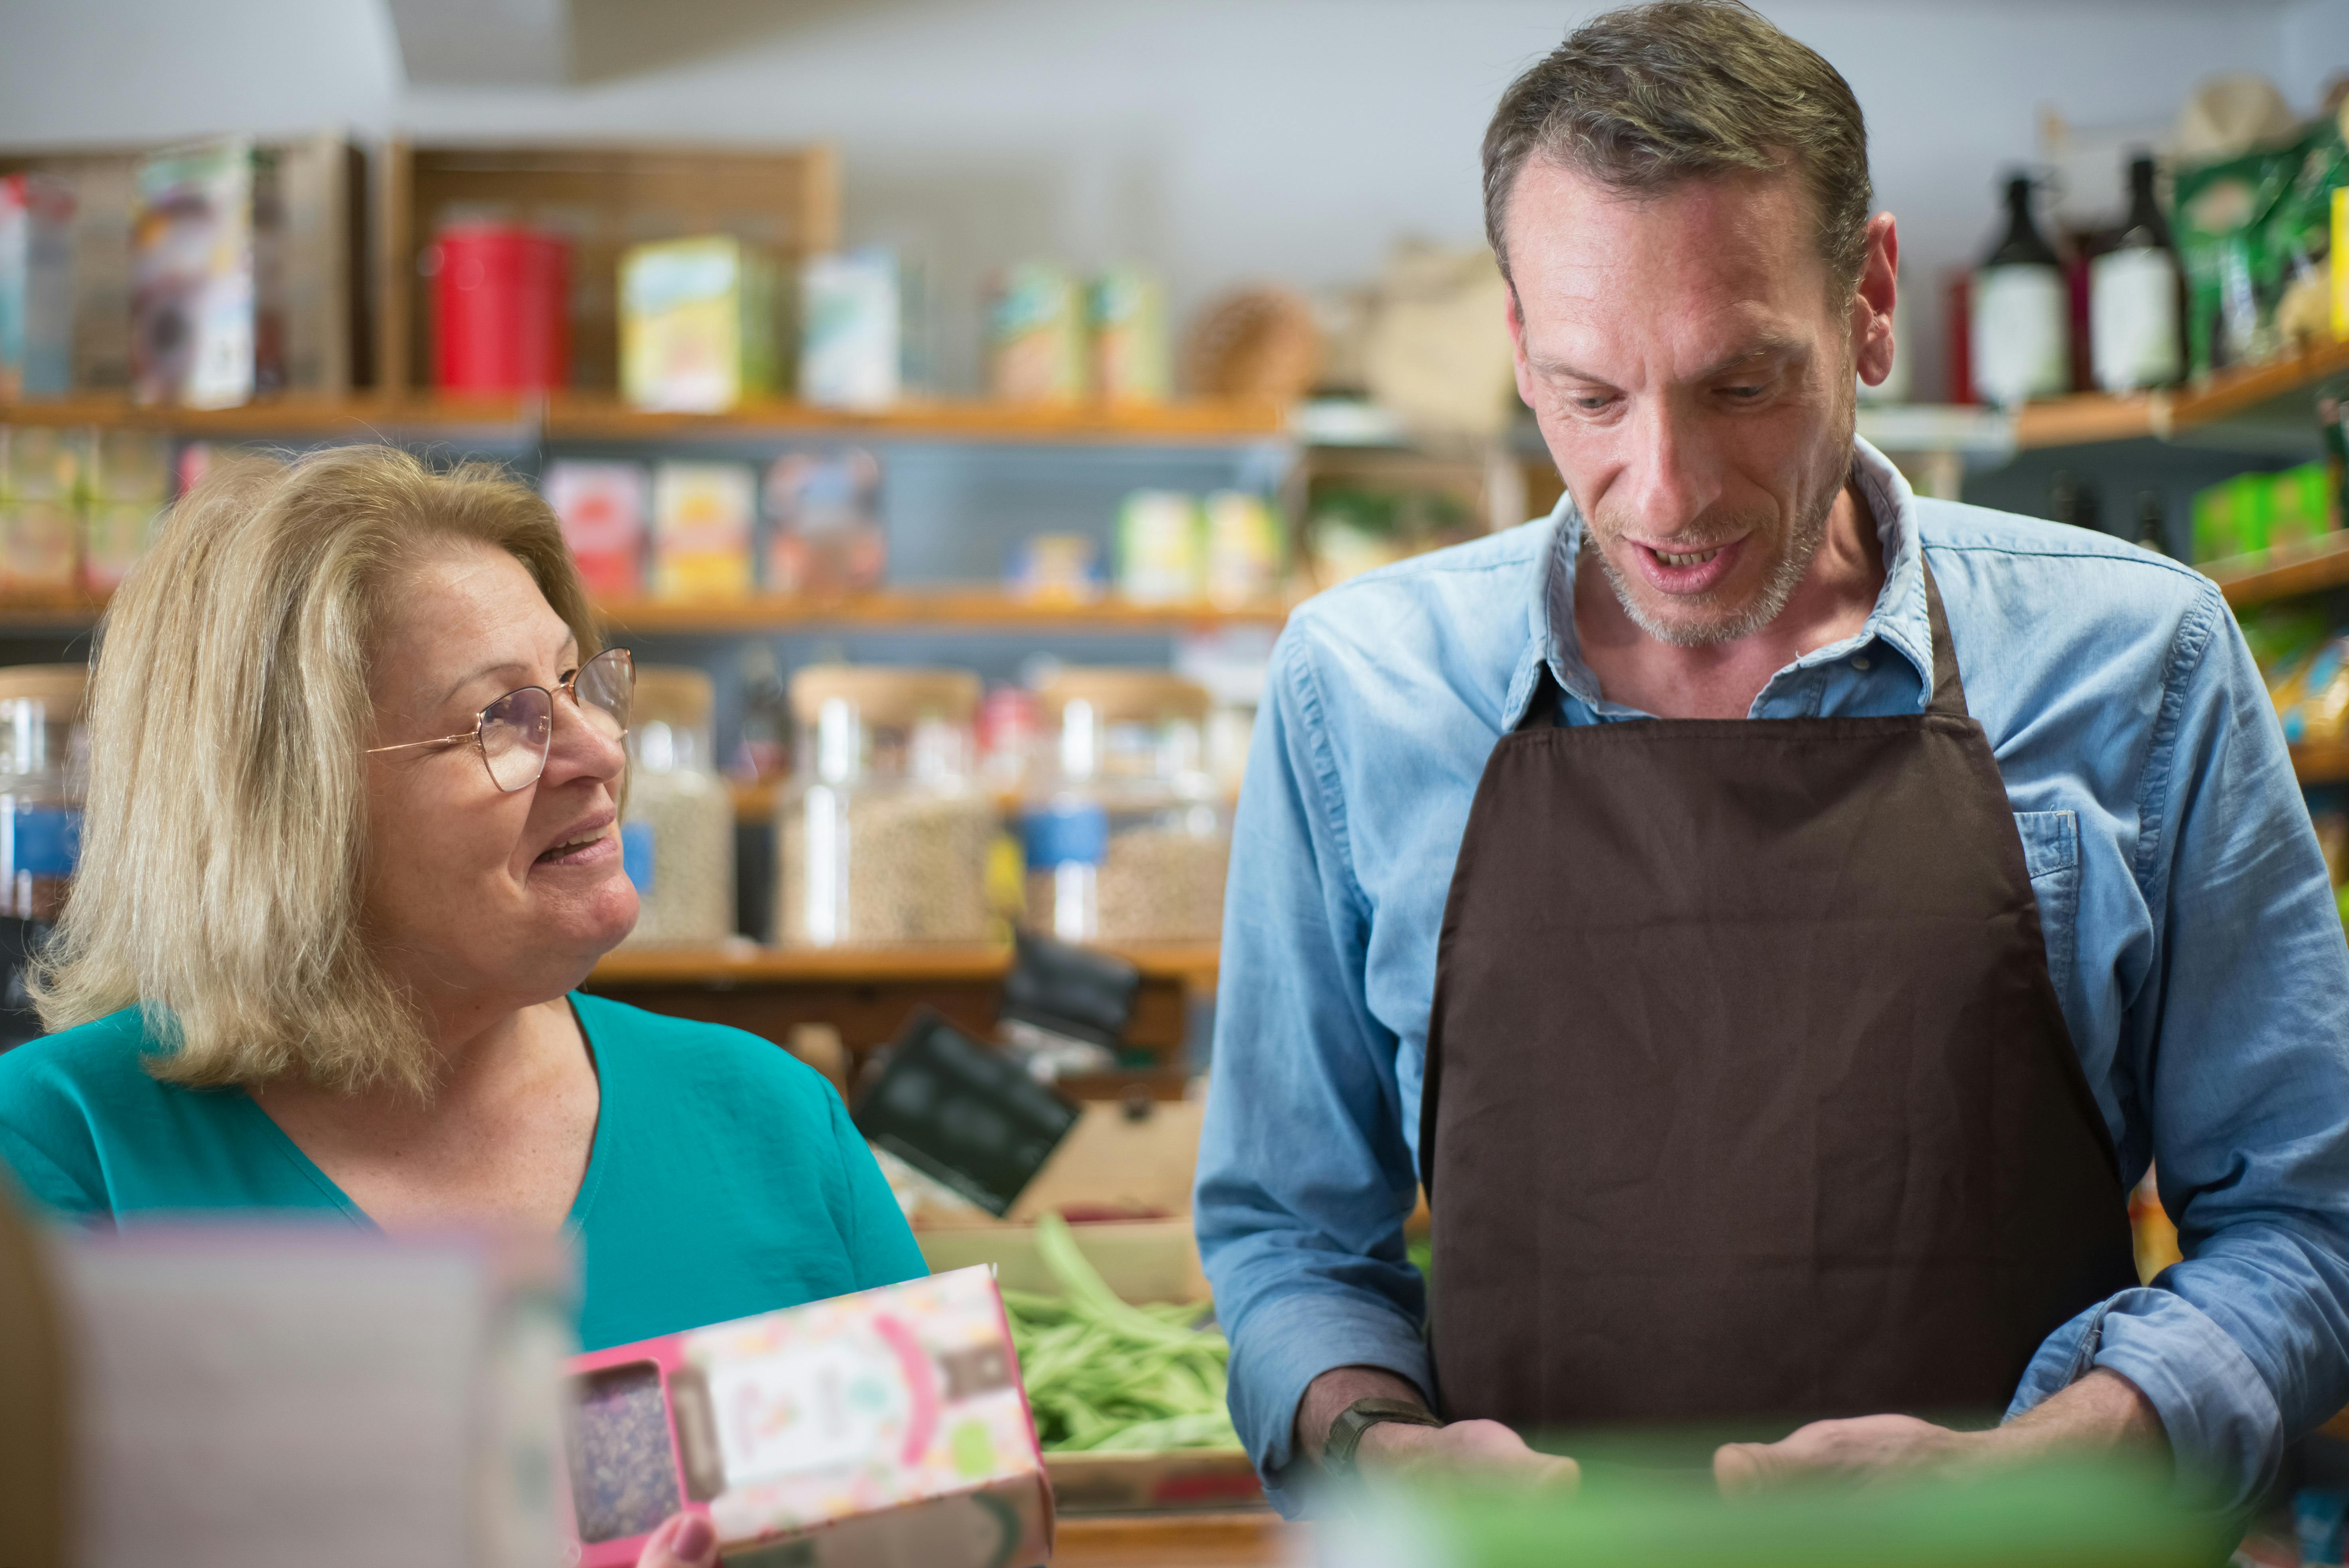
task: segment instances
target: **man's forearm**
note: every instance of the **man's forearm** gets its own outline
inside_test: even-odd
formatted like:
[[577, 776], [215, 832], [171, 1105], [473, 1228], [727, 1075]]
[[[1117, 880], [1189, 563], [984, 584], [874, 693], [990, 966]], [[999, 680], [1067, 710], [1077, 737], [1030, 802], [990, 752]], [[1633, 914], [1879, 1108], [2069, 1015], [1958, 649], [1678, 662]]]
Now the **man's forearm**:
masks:
[[2168, 1455], [2167, 1431], [2154, 1405], [2129, 1379], [2101, 1367], [1991, 1433], [1999, 1462], [2032, 1459], [2055, 1452], [2086, 1453], [2135, 1452]]
[[1358, 1400], [1375, 1398], [1399, 1399], [1425, 1408], [1428, 1402], [1423, 1392], [1405, 1377], [1386, 1369], [1365, 1366], [1350, 1366], [1331, 1369], [1312, 1379], [1299, 1403], [1295, 1419], [1294, 1449], [1299, 1455], [1317, 1465], [1321, 1459], [1328, 1435], [1337, 1417]]

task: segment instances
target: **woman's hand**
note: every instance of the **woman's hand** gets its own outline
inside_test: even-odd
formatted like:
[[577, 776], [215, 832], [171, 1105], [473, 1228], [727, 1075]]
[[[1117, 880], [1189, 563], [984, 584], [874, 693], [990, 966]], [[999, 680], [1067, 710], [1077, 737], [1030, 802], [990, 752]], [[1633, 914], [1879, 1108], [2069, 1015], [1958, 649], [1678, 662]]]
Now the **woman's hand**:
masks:
[[709, 1519], [703, 1514], [688, 1512], [676, 1515], [664, 1522], [649, 1537], [638, 1559], [637, 1568], [710, 1568], [716, 1562], [717, 1537]]

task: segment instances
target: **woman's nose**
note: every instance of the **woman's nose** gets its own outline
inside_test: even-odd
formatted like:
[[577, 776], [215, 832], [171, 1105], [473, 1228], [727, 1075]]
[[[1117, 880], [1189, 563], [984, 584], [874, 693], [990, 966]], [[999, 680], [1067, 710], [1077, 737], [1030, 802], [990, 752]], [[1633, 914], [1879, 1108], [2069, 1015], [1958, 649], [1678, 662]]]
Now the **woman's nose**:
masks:
[[561, 692], [554, 705], [553, 727], [544, 777], [554, 776], [557, 782], [576, 777], [616, 779], [626, 766], [625, 736], [614, 733], [614, 721], [599, 713], [591, 713], [573, 691]]

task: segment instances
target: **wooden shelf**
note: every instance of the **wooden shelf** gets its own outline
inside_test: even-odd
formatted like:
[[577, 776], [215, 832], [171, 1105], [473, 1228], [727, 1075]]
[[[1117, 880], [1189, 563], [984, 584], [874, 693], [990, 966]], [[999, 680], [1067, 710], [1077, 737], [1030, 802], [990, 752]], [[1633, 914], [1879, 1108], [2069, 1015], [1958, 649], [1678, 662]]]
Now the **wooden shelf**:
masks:
[[2217, 582], [2229, 603], [2239, 610], [2267, 602], [2305, 594], [2349, 583], [2349, 531], [2339, 531], [2314, 542], [2210, 562], [2200, 568]]
[[[1010, 967], [1011, 949], [995, 944], [958, 944], [853, 949], [783, 949], [745, 944], [719, 948], [637, 949], [613, 953], [597, 965], [591, 981], [598, 985], [852, 984], [909, 981], [989, 981], [1000, 978]], [[1215, 943], [1154, 945], [1118, 951], [1139, 967], [1145, 978], [1212, 985], [1217, 971], [1218, 949]]]
[[587, 442], [658, 442], [710, 438], [751, 439], [821, 436], [909, 440], [1092, 444], [1225, 443], [1283, 438], [1288, 413], [1276, 402], [1184, 401], [1159, 406], [1019, 405], [976, 400], [909, 403], [873, 413], [823, 408], [787, 401], [758, 402], [721, 415], [667, 414], [635, 409], [611, 397], [565, 394], [547, 398], [366, 396], [348, 399], [287, 397], [221, 410], [137, 406], [119, 397], [83, 397], [0, 405], [0, 423], [156, 428], [194, 438], [323, 437], [507, 431], [517, 438]]
[[2349, 743], [2296, 745], [2290, 748], [2295, 773], [2302, 783], [2331, 783], [2349, 781]]
[[774, 595], [694, 602], [627, 601], [602, 603], [598, 610], [616, 631], [648, 634], [754, 631], [802, 626], [854, 627], [982, 627], [1154, 632], [1240, 624], [1278, 626], [1285, 621], [1288, 610], [1282, 605], [1224, 608], [1209, 604], [1142, 605], [1112, 599], [1085, 603], [1022, 600], [987, 587], [887, 591], [831, 600]]
[[[1226, 609], [1210, 605], [1138, 605], [1113, 600], [1078, 603], [1024, 601], [986, 587], [878, 593], [842, 599], [818, 600], [776, 595], [703, 602], [615, 601], [599, 603], [596, 609], [617, 635], [725, 634], [803, 628], [947, 628], [1150, 634], [1241, 625], [1280, 626], [1288, 613], [1281, 604]], [[21, 634], [88, 630], [105, 606], [101, 599], [68, 593], [0, 594], [0, 632]]]
[[2257, 366], [2225, 371], [2198, 386], [2122, 397], [2088, 394], [2028, 404], [2015, 415], [2015, 445], [2023, 449], [2152, 438], [2168, 440], [2234, 421], [2289, 421], [2312, 417], [2317, 387], [2332, 377], [2349, 375], [2349, 342], [2340, 342]]
[[1268, 1509], [1244, 1511], [1103, 1516], [1063, 1515], [1059, 1522], [1052, 1562], [1056, 1568], [1253, 1568], [1300, 1560], [1297, 1530]]

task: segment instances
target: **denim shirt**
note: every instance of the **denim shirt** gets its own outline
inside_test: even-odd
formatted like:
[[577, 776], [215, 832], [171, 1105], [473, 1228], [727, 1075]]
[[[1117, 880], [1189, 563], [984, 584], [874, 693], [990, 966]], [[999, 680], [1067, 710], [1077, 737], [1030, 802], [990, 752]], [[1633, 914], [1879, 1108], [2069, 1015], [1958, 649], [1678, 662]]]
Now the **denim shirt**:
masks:
[[[2276, 1474], [2284, 1442], [2349, 1403], [2349, 946], [2273, 710], [2241, 636], [2213, 583], [2186, 567], [2094, 532], [1914, 496], [1896, 469], [1859, 442], [1852, 472], [1879, 530], [1886, 583], [1861, 632], [1778, 670], [1751, 706], [1753, 719], [1916, 714], [1928, 698], [1932, 655], [1920, 560], [1930, 558], [1972, 714], [1986, 731], [2016, 819], [2068, 1030], [2132, 1185], [2158, 1160], [2160, 1198], [2178, 1227], [2186, 1261], [2082, 1314], [2044, 1342], [2014, 1394], [2010, 1419], [2099, 1365], [2128, 1377], [2158, 1409], [2189, 1494], [2215, 1506], [2243, 1501]], [[1343, 1365], [1380, 1366], [1427, 1387], [1423, 1284], [1405, 1257], [1402, 1225], [1415, 1201], [1421, 1092], [1440, 922], [1472, 797], [1490, 750], [1523, 715], [1545, 658], [1563, 690], [1565, 723], [1630, 722], [1651, 717], [1608, 700], [1580, 655], [1571, 610], [1581, 521], [1565, 500], [1550, 519], [1363, 575], [1302, 605], [1276, 646], [1235, 827], [1211, 1087], [1195, 1202], [1202, 1255], [1233, 1345], [1229, 1397], [1237, 1429], [1284, 1509], [1295, 1408], [1315, 1376]]]

